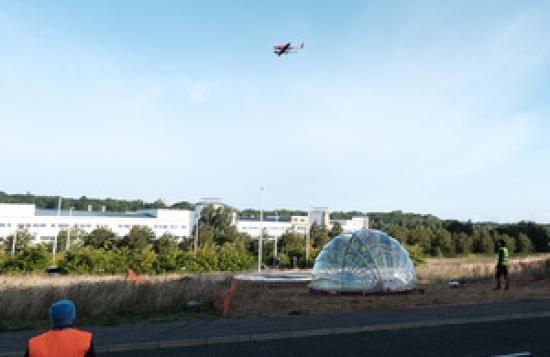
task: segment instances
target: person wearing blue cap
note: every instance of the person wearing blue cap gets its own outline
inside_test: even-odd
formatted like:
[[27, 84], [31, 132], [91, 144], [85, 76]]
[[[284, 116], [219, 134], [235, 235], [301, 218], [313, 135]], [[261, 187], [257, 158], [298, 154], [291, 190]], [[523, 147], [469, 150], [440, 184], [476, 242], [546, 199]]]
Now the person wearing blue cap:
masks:
[[91, 333], [72, 328], [71, 326], [76, 317], [76, 311], [75, 304], [70, 300], [60, 300], [49, 307], [49, 314], [52, 327], [49, 331], [30, 339], [25, 356], [32, 357], [48, 357], [53, 356], [57, 357], [82, 356], [84, 357], [95, 356], [92, 335]]

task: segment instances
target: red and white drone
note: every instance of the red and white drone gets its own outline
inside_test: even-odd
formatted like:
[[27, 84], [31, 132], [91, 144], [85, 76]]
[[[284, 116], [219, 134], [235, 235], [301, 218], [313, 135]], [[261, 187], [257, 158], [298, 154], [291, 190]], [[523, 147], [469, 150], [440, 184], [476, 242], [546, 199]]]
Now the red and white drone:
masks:
[[282, 55], [286, 55], [290, 53], [296, 53], [304, 48], [304, 44], [303, 41], [299, 47], [292, 46], [290, 42], [286, 43], [288, 44], [274, 45], [273, 48], [273, 53], [280, 57]]

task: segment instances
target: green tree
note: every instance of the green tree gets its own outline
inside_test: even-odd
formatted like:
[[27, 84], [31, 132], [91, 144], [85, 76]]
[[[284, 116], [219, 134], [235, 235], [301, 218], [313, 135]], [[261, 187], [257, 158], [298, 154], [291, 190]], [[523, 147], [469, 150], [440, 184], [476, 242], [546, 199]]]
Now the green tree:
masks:
[[48, 266], [51, 260], [51, 256], [46, 247], [41, 244], [30, 246], [26, 246], [20, 249], [15, 256], [10, 257], [4, 264], [6, 270], [13, 271], [23, 272], [44, 271]]
[[522, 233], [521, 232], [516, 240], [516, 251], [519, 253], [524, 254], [528, 254], [532, 252], [534, 248], [533, 245], [532, 241], [528, 238], [526, 234]]
[[333, 225], [329, 233], [329, 236], [331, 239], [343, 233], [343, 229], [341, 225], [337, 220]]
[[473, 237], [464, 232], [459, 232], [461, 233], [452, 233], [452, 238], [454, 246], [456, 253], [461, 254], [468, 254], [472, 253], [473, 247]]
[[407, 242], [408, 245], [419, 245], [422, 249], [424, 254], [428, 254], [431, 250], [431, 244], [433, 233], [427, 228], [422, 226], [418, 226], [413, 229], [410, 232]]
[[106, 274], [114, 274], [126, 272], [127, 266], [126, 261], [126, 257], [124, 256], [127, 252], [122, 253], [116, 248], [108, 250], [100, 249], [96, 249], [90, 246], [85, 246], [83, 247], [76, 247], [66, 252], [63, 259], [60, 263], [60, 266], [66, 271], [70, 273], [85, 274], [97, 274], [101, 275]]
[[325, 227], [318, 227], [320, 228], [311, 231], [311, 242], [313, 246], [317, 249], [321, 249], [324, 245], [328, 243], [330, 239], [329, 233]]
[[[227, 207], [221, 206], [208, 205], [202, 209], [200, 216], [199, 222], [203, 224], [208, 226], [212, 232], [214, 241], [215, 240], [220, 246], [228, 240], [224, 233], [231, 233], [226, 230], [230, 227], [232, 222], [233, 214], [232, 210]], [[200, 229], [199, 232], [200, 235]]]
[[[31, 242], [35, 239], [35, 235], [30, 233], [27, 229], [18, 229], [15, 234], [15, 250], [17, 251], [29, 246], [30, 246]], [[7, 237], [4, 247], [7, 252], [11, 252], [13, 245], [14, 234]]]
[[179, 201], [181, 202], [177, 202], [172, 205], [172, 208], [189, 210], [193, 210], [193, 204], [187, 201]]
[[402, 244], [406, 243], [408, 236], [409, 236], [409, 232], [407, 228], [400, 226], [391, 226], [387, 231], [389, 235], [397, 240]]
[[495, 244], [494, 240], [489, 231], [484, 229], [485, 230], [475, 230], [473, 236], [473, 252], [478, 253], [489, 254], [494, 253], [495, 249]]
[[[293, 265], [293, 257], [297, 257], [298, 261], [301, 266], [305, 266], [306, 240], [304, 235], [297, 233], [293, 232], [289, 232], [281, 236], [282, 253], [289, 258], [290, 267]], [[310, 245], [310, 252], [312, 250], [311, 243]]]
[[199, 239], [199, 246], [202, 247], [208, 245], [212, 245], [214, 242], [214, 233], [212, 228], [207, 224], [200, 224], [199, 227], [198, 237]]
[[141, 226], [133, 226], [127, 235], [120, 241], [119, 246], [122, 247], [127, 247], [131, 251], [135, 250], [140, 251], [147, 247], [152, 243], [155, 238], [155, 234], [150, 228]]
[[404, 247], [407, 251], [409, 255], [410, 258], [415, 266], [422, 264], [425, 260], [425, 256], [423, 250], [423, 248], [417, 245], [406, 245], [405, 243]]
[[[70, 228], [71, 233], [70, 238], [70, 250], [83, 245], [86, 239], [87, 235], [86, 231], [77, 227]], [[62, 229], [64, 230], [60, 230], [57, 236], [57, 246], [56, 251], [60, 252], [66, 250], [67, 246], [68, 230]]]
[[108, 228], [104, 227], [100, 227], [93, 230], [88, 236], [84, 238], [84, 246], [89, 246], [98, 249], [112, 249], [116, 244], [118, 238], [116, 234]]
[[4, 266], [8, 258], [8, 257], [5, 253], [4, 249], [1, 245], [3, 245], [0, 243], [0, 273], [2, 273], [4, 269]]
[[547, 252], [550, 246], [550, 229], [539, 224], [532, 222], [522, 221], [516, 224], [505, 225], [498, 227], [499, 233], [507, 234], [515, 237], [519, 237], [519, 234], [522, 233], [526, 235], [532, 242], [534, 247], [537, 252]]
[[157, 260], [157, 256], [155, 252], [152, 247], [147, 246], [140, 249], [135, 246], [132, 250], [128, 249], [128, 247], [124, 247], [120, 250], [127, 258], [127, 266], [131, 269], [138, 273], [142, 274], [149, 273], [149, 274], [154, 273], [154, 266]]
[[500, 240], [504, 240], [506, 243], [506, 245], [510, 254], [516, 252], [516, 239], [506, 234], [501, 234], [503, 235], [499, 235], [496, 237], [496, 241], [499, 242]]
[[224, 228], [222, 233], [220, 237], [223, 238], [216, 242], [220, 245], [222, 245], [226, 243], [230, 243], [238, 246], [244, 248], [249, 249], [252, 239], [247, 233], [243, 233], [238, 231], [236, 225], [231, 225], [225, 228]]
[[218, 252], [216, 246], [205, 245], [198, 250], [195, 261], [198, 268], [200, 272], [211, 272], [218, 271]]
[[176, 242], [171, 234], [166, 233], [154, 243], [154, 249], [156, 254], [155, 271], [159, 273], [172, 272], [176, 271], [178, 268], [178, 258], [181, 253]]
[[[431, 244], [432, 248], [432, 255], [446, 255], [446, 256], [455, 254], [455, 248], [452, 239], [452, 235], [446, 229], [442, 228], [435, 228], [433, 239]], [[436, 254], [439, 250], [440, 254]]]
[[221, 271], [242, 271], [250, 269], [254, 265], [254, 260], [252, 256], [246, 251], [226, 242], [219, 250], [219, 267]]

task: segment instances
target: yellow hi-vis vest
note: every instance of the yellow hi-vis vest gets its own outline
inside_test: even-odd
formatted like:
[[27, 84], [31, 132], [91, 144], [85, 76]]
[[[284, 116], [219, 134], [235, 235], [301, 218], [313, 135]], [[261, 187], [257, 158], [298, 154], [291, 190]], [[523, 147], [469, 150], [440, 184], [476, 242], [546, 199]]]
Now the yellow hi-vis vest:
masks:
[[504, 266], [508, 266], [508, 261], [509, 255], [508, 248], [506, 247], [500, 247], [499, 252], [499, 254], [502, 254], [502, 257], [500, 261], [500, 255], [499, 258], [499, 265]]

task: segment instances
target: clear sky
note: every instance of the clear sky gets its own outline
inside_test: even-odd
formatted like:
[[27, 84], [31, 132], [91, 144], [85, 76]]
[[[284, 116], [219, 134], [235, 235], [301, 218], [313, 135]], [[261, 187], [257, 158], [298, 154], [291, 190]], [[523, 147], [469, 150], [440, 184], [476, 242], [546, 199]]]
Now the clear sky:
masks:
[[[307, 209], [311, 206], [327, 206], [332, 210], [388, 211], [397, 209], [460, 219], [512, 221], [526, 219], [550, 223], [550, 1], [136, 1], [0, 1], [0, 191], [54, 195], [198, 201], [201, 196], [217, 196], [239, 208], [260, 207], [260, 185], [265, 186], [265, 208]], [[270, 51], [273, 44], [306, 42], [303, 52], [278, 58]]]

